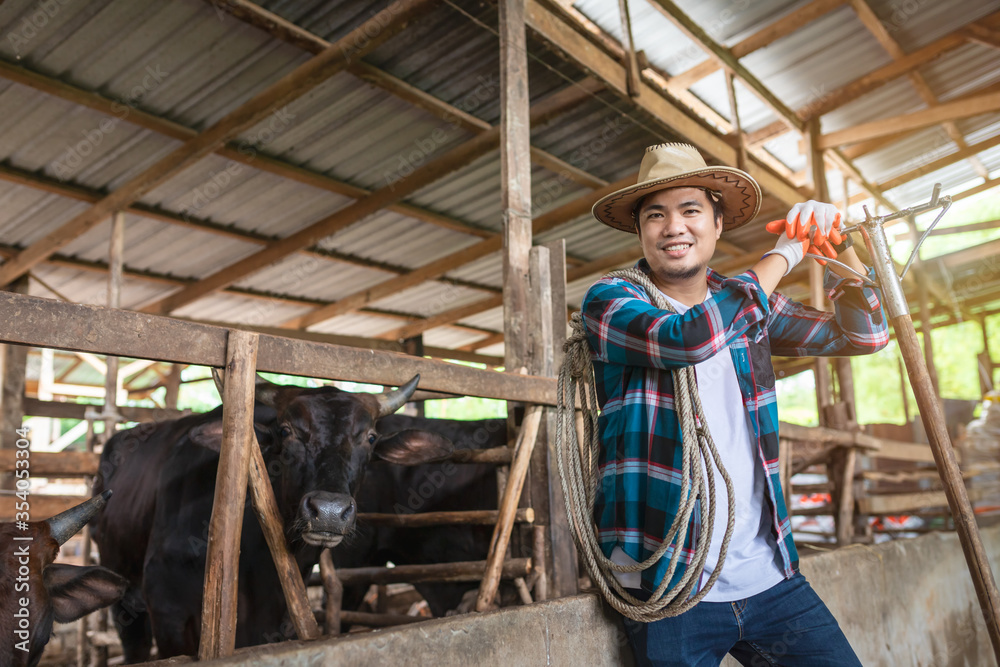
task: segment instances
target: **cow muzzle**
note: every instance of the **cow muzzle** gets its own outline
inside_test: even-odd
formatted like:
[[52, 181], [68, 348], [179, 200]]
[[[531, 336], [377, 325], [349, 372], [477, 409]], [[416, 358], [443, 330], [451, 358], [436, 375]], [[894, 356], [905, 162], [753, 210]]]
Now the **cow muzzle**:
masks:
[[328, 548], [336, 547], [348, 533], [354, 529], [357, 512], [356, 502], [351, 495], [321, 491], [313, 491], [304, 495], [300, 504], [299, 515], [302, 539], [308, 544]]

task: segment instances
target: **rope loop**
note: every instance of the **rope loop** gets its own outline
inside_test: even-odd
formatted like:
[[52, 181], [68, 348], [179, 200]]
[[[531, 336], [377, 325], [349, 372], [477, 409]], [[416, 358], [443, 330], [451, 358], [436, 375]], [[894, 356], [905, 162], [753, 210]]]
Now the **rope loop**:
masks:
[[[581, 314], [577, 311], [571, 318], [571, 332], [564, 346], [565, 356], [558, 375], [556, 449], [560, 480], [567, 507], [570, 529], [591, 578], [609, 604], [625, 616], [641, 622], [649, 622], [680, 614], [697, 604], [713, 586], [722, 570], [735, 522], [735, 502], [732, 481], [721, 460], [705, 420], [693, 366], [672, 370], [676, 406], [683, 436], [681, 483], [682, 492], [677, 514], [658, 547], [645, 561], [629, 566], [617, 565], [603, 554], [594, 524], [593, 512], [599, 480], [598, 463], [601, 451], [598, 426], [598, 407], [591, 355]], [[728, 521], [717, 564], [704, 586], [692, 596], [707, 559], [716, 512], [716, 495], [713, 464], [725, 482], [728, 500]], [[621, 586], [614, 573], [636, 572], [655, 567], [669, 550], [671, 554], [662, 580], [647, 602], [637, 599]], [[676, 312], [644, 272], [635, 267], [609, 273], [605, 276], [626, 280], [643, 288], [657, 308]], [[677, 568], [692, 518], [700, 508], [702, 528], [694, 546], [694, 555], [686, 565], [685, 573], [671, 589], [666, 589]]]

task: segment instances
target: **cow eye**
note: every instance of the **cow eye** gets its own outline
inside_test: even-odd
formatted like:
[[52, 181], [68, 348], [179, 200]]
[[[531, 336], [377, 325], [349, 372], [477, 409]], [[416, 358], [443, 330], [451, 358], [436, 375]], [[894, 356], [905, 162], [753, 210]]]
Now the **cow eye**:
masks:
[[374, 445], [377, 439], [377, 434], [373, 433], [370, 433], [368, 437], [368, 441], [370, 445]]
[[287, 425], [282, 425], [280, 430], [280, 434], [282, 438], [288, 438], [292, 436], [292, 429]]

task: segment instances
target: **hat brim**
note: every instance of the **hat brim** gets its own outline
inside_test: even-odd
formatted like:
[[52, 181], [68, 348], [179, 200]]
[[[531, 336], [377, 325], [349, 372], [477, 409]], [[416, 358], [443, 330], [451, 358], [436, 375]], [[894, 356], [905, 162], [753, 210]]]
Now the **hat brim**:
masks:
[[700, 187], [720, 193], [723, 205], [723, 232], [735, 229], [751, 221], [759, 211], [762, 197], [760, 187], [750, 175], [738, 169], [722, 166], [712, 166], [691, 171], [677, 176], [649, 181], [624, 188], [606, 196], [595, 203], [592, 210], [594, 216], [603, 223], [621, 231], [636, 233], [633, 211], [637, 200], [658, 190], [681, 187]]

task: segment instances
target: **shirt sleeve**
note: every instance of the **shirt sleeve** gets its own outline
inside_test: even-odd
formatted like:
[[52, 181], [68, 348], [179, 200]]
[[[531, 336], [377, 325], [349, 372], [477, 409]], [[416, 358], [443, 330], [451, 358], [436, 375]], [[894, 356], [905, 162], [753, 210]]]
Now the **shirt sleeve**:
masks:
[[727, 346], [738, 336], [746, 334], [758, 340], [764, 337], [769, 308], [767, 299], [753, 271], [722, 280], [722, 288], [703, 302], [680, 314], [654, 307], [643, 288], [618, 278], [603, 278], [592, 286], [585, 297], [582, 309], [582, 317], [594, 359], [613, 364], [651, 367], [671, 370], [696, 364], [709, 358]]
[[[858, 278], [842, 278], [827, 269], [824, 280], [824, 288], [834, 307], [834, 312], [823, 312], [793, 301], [775, 291], [770, 298], [770, 315], [767, 325], [772, 354], [779, 356], [845, 356], [869, 354], [884, 348], [890, 339], [879, 289], [867, 286]], [[869, 271], [869, 277], [874, 279], [874, 271]]]

